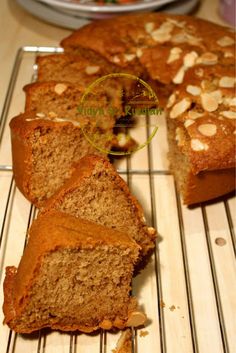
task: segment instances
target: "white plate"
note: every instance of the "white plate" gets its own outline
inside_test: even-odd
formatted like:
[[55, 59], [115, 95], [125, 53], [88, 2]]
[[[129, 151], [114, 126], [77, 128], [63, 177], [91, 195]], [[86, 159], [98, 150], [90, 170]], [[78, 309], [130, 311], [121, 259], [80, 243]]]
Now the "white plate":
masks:
[[178, 0], [152, 0], [138, 1], [133, 3], [121, 5], [116, 4], [104, 5], [98, 5], [94, 0], [89, 3], [83, 3], [78, 2], [78, 3], [66, 1], [56, 0], [39, 0], [44, 3], [45, 3], [62, 10], [70, 11], [70, 13], [81, 12], [81, 11], [85, 12], [100, 13], [112, 13], [112, 14], [116, 13], [132, 12], [148, 10], [152, 10], [160, 7], [170, 3]]
[[[24, 9], [39, 18], [47, 22], [64, 27], [71, 29], [76, 29], [83, 26], [89, 22], [88, 18], [95, 19], [105, 18], [111, 16], [111, 14], [103, 13], [98, 13], [89, 11], [85, 11], [69, 13], [64, 12], [68, 10], [62, 9], [57, 8], [45, 3], [34, 0], [16, 0]], [[199, 0], [179, 0], [175, 2], [165, 6], [161, 7], [161, 10], [171, 13], [180, 14], [186, 14], [193, 10], [197, 5]]]

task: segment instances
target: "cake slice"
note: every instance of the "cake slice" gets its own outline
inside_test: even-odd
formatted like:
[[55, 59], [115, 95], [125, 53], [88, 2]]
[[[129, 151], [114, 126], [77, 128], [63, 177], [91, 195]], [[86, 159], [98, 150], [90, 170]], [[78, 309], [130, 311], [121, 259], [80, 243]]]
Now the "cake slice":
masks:
[[155, 240], [155, 229], [146, 225], [142, 208], [135, 197], [131, 195], [128, 187], [124, 180], [120, 177], [112, 165], [105, 159], [100, 156], [93, 155], [89, 155], [80, 160], [71, 177], [43, 206], [41, 210], [41, 214], [45, 214], [54, 209], [79, 217], [93, 221], [108, 227], [116, 229], [123, 232], [127, 232], [138, 244], [141, 248], [141, 255], [145, 256], [154, 248]]
[[3, 308], [5, 316], [4, 322], [13, 330], [20, 333], [28, 333], [46, 327], [67, 331], [79, 330], [85, 332], [91, 332], [99, 328], [108, 329], [142, 325], [146, 319], [146, 315], [137, 310], [137, 304], [135, 299], [130, 297], [131, 282], [134, 265], [138, 258], [139, 248], [135, 242], [127, 235], [91, 222], [77, 218], [55, 211], [34, 221], [29, 232], [29, 241], [18, 268], [12, 267], [7, 267], [4, 285], [4, 303]]
[[[63, 119], [49, 113], [48, 115], [43, 113], [27, 112], [12, 119], [10, 123], [12, 147], [13, 171], [17, 187], [21, 190], [25, 197], [38, 207], [58, 189], [63, 184], [65, 180], [71, 176], [73, 163], [78, 161], [83, 156], [90, 153], [105, 154], [110, 148], [113, 135], [112, 129], [108, 127], [105, 131], [92, 125], [90, 120], [85, 117], [81, 116], [79, 121], [70, 119]], [[86, 131], [86, 135], [92, 135], [94, 144], [91, 144], [85, 136], [83, 131]]]

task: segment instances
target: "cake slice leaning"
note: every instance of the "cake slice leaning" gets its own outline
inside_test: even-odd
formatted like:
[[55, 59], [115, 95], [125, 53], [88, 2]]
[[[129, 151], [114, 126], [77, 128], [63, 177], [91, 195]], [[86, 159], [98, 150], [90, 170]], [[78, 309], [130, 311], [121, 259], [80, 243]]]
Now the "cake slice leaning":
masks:
[[83, 332], [91, 332], [99, 328], [108, 329], [114, 327], [122, 329], [128, 326], [142, 325], [146, 319], [146, 315], [137, 310], [137, 303], [135, 298], [130, 297], [130, 287], [134, 265], [139, 255], [139, 246], [127, 235], [91, 222], [70, 216], [66, 214], [55, 211], [45, 216], [38, 218], [31, 227], [29, 233], [29, 241], [18, 268], [12, 267], [7, 267], [4, 285], [4, 302], [3, 309], [5, 316], [4, 322], [13, 330], [20, 333], [29, 333], [47, 327], [64, 331], [79, 330]]
[[155, 229], [146, 225], [142, 208], [136, 198], [132, 196], [127, 185], [107, 159], [94, 155], [88, 155], [81, 158], [70, 179], [44, 204], [40, 214], [45, 214], [51, 210], [56, 209], [74, 216], [84, 218], [114, 229], [130, 234], [135, 241], [141, 246], [141, 252], [142, 256], [146, 256], [154, 247], [155, 241]]

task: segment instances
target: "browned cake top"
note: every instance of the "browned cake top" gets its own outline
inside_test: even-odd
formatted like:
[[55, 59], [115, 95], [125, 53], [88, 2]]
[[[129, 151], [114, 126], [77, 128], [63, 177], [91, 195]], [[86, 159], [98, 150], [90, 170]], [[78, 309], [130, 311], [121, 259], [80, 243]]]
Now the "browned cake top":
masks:
[[[192, 46], [201, 51], [215, 51], [232, 52], [234, 47], [235, 39], [234, 34], [228, 29], [207, 21], [188, 16], [167, 15], [163, 13], [147, 13], [145, 14], [140, 14], [121, 16], [115, 19], [110, 19], [91, 23], [76, 31], [62, 41], [61, 45], [67, 50], [75, 48], [79, 46], [92, 49], [99, 53], [111, 62], [123, 67], [128, 65], [137, 59], [142, 58], [147, 48], [162, 46], [164, 44], [170, 47], [174, 47], [185, 44]], [[156, 67], [156, 61], [152, 63]]]
[[169, 113], [169, 118], [176, 122], [175, 138], [178, 146], [189, 158], [194, 174], [205, 169], [212, 170], [216, 169], [233, 168], [235, 164], [236, 99], [235, 94], [235, 85], [236, 81], [232, 67], [215, 66], [215, 69], [211, 66], [197, 68], [192, 68], [186, 75], [185, 83], [180, 86], [176, 90], [170, 97], [167, 105], [167, 109]]
[[89, 24], [63, 40], [61, 44], [68, 52], [79, 46], [91, 48], [102, 55], [111, 62], [121, 67], [134, 64], [137, 60], [146, 70], [150, 78], [166, 85], [167, 89], [171, 87], [173, 91], [169, 98], [167, 106], [170, 119], [175, 119], [176, 125], [176, 138], [179, 147], [188, 157], [193, 173], [207, 169], [211, 170], [234, 167], [235, 163], [235, 95], [235, 34], [231, 29], [203, 20], [189, 16], [168, 15], [163, 13], [148, 13], [144, 14], [127, 15], [103, 21]]

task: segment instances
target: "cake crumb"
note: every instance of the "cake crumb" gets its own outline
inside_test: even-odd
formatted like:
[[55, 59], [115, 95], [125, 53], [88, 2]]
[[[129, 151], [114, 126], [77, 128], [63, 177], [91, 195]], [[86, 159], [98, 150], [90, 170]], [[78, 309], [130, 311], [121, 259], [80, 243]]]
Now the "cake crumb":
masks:
[[115, 349], [112, 350], [112, 353], [132, 353], [132, 333], [131, 329], [126, 329], [126, 330], [122, 332], [119, 338]]
[[215, 239], [215, 241], [216, 245], [220, 246], [224, 246], [226, 244], [226, 240], [223, 238], [221, 237], [219, 237]]
[[175, 305], [173, 305], [169, 307], [170, 311], [174, 311], [176, 309]]
[[139, 334], [140, 337], [144, 337], [150, 334], [149, 333], [147, 330], [141, 330]]
[[164, 301], [161, 300], [160, 302], [160, 306], [161, 308], [165, 308], [166, 304], [165, 305]]

